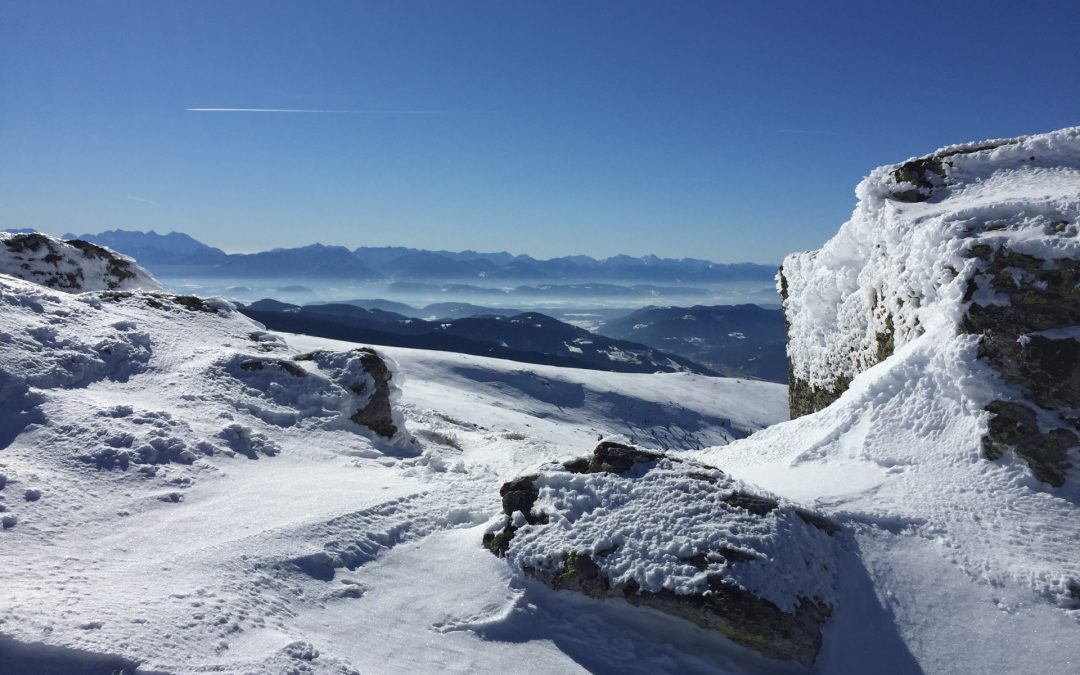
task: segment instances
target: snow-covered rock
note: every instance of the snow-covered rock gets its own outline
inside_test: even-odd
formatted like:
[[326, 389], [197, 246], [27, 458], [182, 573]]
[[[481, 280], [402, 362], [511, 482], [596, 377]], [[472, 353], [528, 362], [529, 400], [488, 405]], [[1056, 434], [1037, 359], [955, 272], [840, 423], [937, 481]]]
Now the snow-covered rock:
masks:
[[[1076, 291], [1080, 275], [1080, 127], [1044, 135], [946, 148], [930, 156], [875, 170], [858, 188], [860, 202], [851, 220], [819, 251], [788, 256], [779, 278], [789, 330], [791, 421], [723, 447], [697, 453], [706, 466], [719, 466], [714, 485], [693, 480], [689, 474], [716, 470], [648, 452], [621, 469], [603, 468], [604, 443], [590, 461], [548, 466], [503, 485], [504, 517], [488, 535], [488, 546], [518, 569], [553, 586], [650, 605], [710, 626], [767, 655], [813, 662], [824, 614], [794, 631], [798, 648], [749, 623], [739, 600], [707, 594], [730, 587], [797, 618], [811, 600], [833, 610], [825, 632], [849, 630], [859, 605], [849, 578], [836, 584], [836, 566], [847, 566], [800, 514], [810, 513], [780, 499], [775, 523], [754, 520], [728, 503], [731, 494], [763, 494], [727, 476], [748, 480], [795, 501], [823, 506], [866, 552], [846, 574], [857, 579], [864, 565], [895, 565], [889, 546], [910, 546], [904, 536], [941, 543], [949, 560], [975, 579], [973, 594], [985, 583], [1014, 599], [1033, 592], [1052, 612], [1075, 613], [1080, 592], [1080, 538], [1075, 489], [1060, 489], [1076, 460], [1080, 378], [1080, 297]], [[1018, 630], [1018, 634], [1062, 636], [1076, 632], [1047, 618]], [[714, 554], [721, 546], [756, 552], [754, 562], [736, 562]], [[944, 667], [949, 656], [931, 648], [920, 654], [920, 662]], [[708, 596], [710, 624], [684, 607]], [[685, 559], [707, 551], [705, 570], [685, 564]], [[684, 604], [645, 602], [659, 593]], [[834, 668], [846, 659], [827, 654], [823, 659]], [[739, 617], [738, 629], [723, 623], [725, 614]], [[919, 603], [934, 592], [924, 579]]]
[[[1074, 672], [1080, 660], [1080, 485], [1075, 467], [1076, 381], [1077, 137], [1076, 129], [1009, 141], [958, 147], [877, 171], [859, 187], [861, 203], [851, 221], [820, 252], [789, 257], [784, 268], [796, 414], [814, 411], [787, 422], [782, 386], [685, 374], [618, 374], [522, 364], [459, 354], [380, 347], [380, 367], [357, 344], [263, 331], [224, 301], [118, 289], [72, 295], [0, 274], [0, 589], [0, 670], [31, 671], [46, 665], [194, 672], [479, 672], [762, 673], [800, 669], [754, 652], [809, 662], [819, 673]], [[570, 459], [593, 440], [616, 432], [664, 452], [606, 444], [589, 459]]]
[[150, 274], [131, 259], [101, 246], [77, 239], [66, 241], [39, 233], [20, 233], [0, 232], [0, 274], [5, 274], [63, 291], [72, 292], [107, 290], [160, 290], [161, 286]]
[[857, 188], [859, 202], [851, 219], [818, 251], [789, 255], [778, 278], [789, 328], [790, 396], [792, 417], [822, 409], [847, 389], [853, 378], [928, 333], [971, 334], [978, 343], [978, 357], [990, 364], [1002, 382], [985, 408], [992, 413], [984, 455], [994, 460], [1013, 450], [1029, 462], [1038, 479], [1060, 486], [1076, 460], [1080, 375], [1080, 246], [1080, 126], [1040, 135], [946, 147], [926, 157], [876, 169]]
[[897, 635], [914, 661], [901, 672], [1068, 672], [1080, 659], [1080, 526], [1077, 431], [1080, 304], [1077, 288], [1080, 251], [1080, 127], [1036, 136], [951, 147], [924, 158], [875, 170], [857, 189], [860, 201], [850, 221], [821, 250], [787, 257], [779, 281], [789, 328], [792, 419], [727, 446], [694, 453], [700, 460], [797, 502], [813, 504], [850, 533], [863, 567], [845, 575], [821, 659], [846, 673], [855, 654], [829, 653], [830, 635], [848, 634], [847, 649], [858, 640], [855, 626], [870, 623], [851, 602], [859, 591], [849, 582], [866, 573], [896, 622]]
[[821, 626], [830, 615], [835, 602], [838, 547], [835, 525], [825, 518], [737, 481], [719, 470], [699, 462], [643, 450], [608, 439], [599, 444], [591, 456], [541, 467], [538, 473], [519, 477], [501, 486], [503, 517], [485, 537], [487, 547], [522, 571], [558, 589], [575, 590], [594, 597], [616, 597], [684, 618], [770, 657], [813, 664], [822, 643]]

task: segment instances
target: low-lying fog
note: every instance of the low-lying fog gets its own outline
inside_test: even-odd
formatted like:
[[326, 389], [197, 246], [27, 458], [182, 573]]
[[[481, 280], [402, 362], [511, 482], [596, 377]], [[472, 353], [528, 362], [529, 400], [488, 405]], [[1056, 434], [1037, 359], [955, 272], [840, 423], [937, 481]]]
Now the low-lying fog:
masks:
[[289, 278], [227, 278], [158, 276], [165, 286], [178, 293], [218, 296], [245, 303], [267, 298], [298, 304], [341, 302], [379, 299], [410, 306], [415, 312], [387, 303], [382, 309], [417, 316], [424, 316], [423, 308], [440, 303], [466, 303], [484, 308], [504, 310], [538, 311], [593, 331], [599, 323], [648, 305], [675, 306], [753, 304], [769, 308], [779, 308], [780, 299], [774, 286], [758, 281], [683, 284], [632, 281], [610, 282], [551, 280], [524, 281], [503, 285], [478, 280], [474, 283], [457, 280], [437, 281], [355, 281], [344, 279]]

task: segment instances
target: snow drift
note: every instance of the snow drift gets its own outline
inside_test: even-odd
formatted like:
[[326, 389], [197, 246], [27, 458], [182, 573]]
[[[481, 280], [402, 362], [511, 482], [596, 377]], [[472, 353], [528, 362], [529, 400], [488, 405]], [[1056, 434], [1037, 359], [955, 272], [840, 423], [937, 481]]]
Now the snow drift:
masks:
[[[266, 332], [222, 301], [116, 289], [73, 295], [0, 274], [0, 500], [3, 552], [0, 657], [38, 665], [59, 657], [183, 672], [464, 672], [789, 673], [800, 669], [823, 673], [1075, 672], [1080, 656], [1080, 488], [1076, 473], [1080, 128], [1043, 135], [953, 147], [875, 171], [858, 187], [859, 202], [850, 221], [820, 251], [789, 256], [779, 279], [790, 329], [790, 422], [779, 385], [676, 374], [618, 374], [524, 365], [473, 356], [396, 349], [364, 350], [353, 344]], [[69, 291], [43, 249], [14, 266]], [[603, 444], [592, 457], [574, 459], [580, 450], [619, 428], [635, 444]]]
[[[545, 672], [573, 670], [576, 662], [551, 640], [524, 641], [517, 647], [481, 635], [482, 627], [511, 626], [536, 607], [497, 559], [478, 545], [485, 522], [497, 511], [500, 481], [535, 462], [564, 458], [599, 433], [625, 432], [672, 447], [695, 448], [743, 436], [784, 417], [783, 387], [771, 383], [723, 380], [687, 374], [620, 374], [523, 364], [457, 354], [381, 348], [268, 332], [223, 300], [116, 287], [103, 275], [97, 291], [49, 287], [0, 272], [0, 587], [0, 670], [20, 674], [44, 670], [130, 672], [138, 666], [162, 672], [326, 672], [511, 671], [527, 656]], [[544, 602], [527, 623], [561, 641], [607, 625], [593, 615]], [[677, 645], [650, 645], [646, 653], [617, 647], [593, 655], [613, 664], [685, 663]], [[85, 259], [57, 240], [41, 239], [33, 250], [47, 270], [49, 251], [67, 251], [83, 287], [92, 283], [99, 259]]]

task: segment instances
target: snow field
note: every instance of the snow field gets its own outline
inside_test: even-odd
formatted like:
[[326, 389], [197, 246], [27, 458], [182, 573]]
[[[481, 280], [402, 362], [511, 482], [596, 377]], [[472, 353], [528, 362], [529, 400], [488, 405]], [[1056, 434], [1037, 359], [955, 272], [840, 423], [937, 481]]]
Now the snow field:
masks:
[[[139, 660], [145, 668], [182, 673], [210, 668], [222, 672], [413, 672], [420, 663], [454, 672], [504, 670], [525, 660], [542, 672], [572, 672], [581, 667], [560, 646], [583, 620], [614, 659], [616, 639], [608, 621], [568, 612], [546, 594], [546, 610], [530, 609], [532, 595], [479, 542], [485, 525], [499, 510], [498, 485], [526, 467], [587, 452], [599, 434], [628, 431], [681, 448], [727, 442], [783, 417], [783, 388], [772, 384], [716, 380], [680, 374], [659, 377], [571, 371], [431, 352], [383, 350], [394, 370], [405, 432], [393, 441], [377, 437], [343, 417], [364, 398], [344, 385], [359, 375], [347, 352], [357, 345], [268, 333], [221, 302], [196, 310], [161, 295], [70, 295], [0, 276], [0, 370], [5, 378], [0, 503], [18, 522], [3, 533], [5, 602], [0, 607], [0, 633], [33, 644], [34, 655], [62, 646]], [[547, 619], [551, 634], [513, 642], [479, 635], [535, 611]], [[658, 650], [680, 663], [675, 644], [644, 647], [645, 632], [638, 630], [640, 655]], [[638, 409], [653, 414], [648, 426], [628, 424]], [[116, 344], [130, 344], [129, 358], [110, 360]], [[322, 348], [329, 353], [296, 362], [292, 356]], [[417, 640], [413, 654], [399, 654], [404, 639]], [[715, 415], [716, 402], [732, 404], [723, 417]], [[22, 498], [27, 489], [40, 494], [35, 502]]]

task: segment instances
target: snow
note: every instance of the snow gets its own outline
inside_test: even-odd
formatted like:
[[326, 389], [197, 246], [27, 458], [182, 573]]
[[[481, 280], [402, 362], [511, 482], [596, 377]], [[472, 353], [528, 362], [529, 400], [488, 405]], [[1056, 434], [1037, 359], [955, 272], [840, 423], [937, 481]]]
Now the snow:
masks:
[[[625, 662], [627, 641], [637, 641], [640, 661], [627, 672], [646, 672], [645, 664], [691, 664], [690, 672], [708, 672], [711, 662], [761, 661], [713, 636], [667, 630], [665, 639], [622, 610], [584, 608], [515, 578], [506, 564], [481, 547], [482, 531], [499, 510], [500, 483], [530, 467], [588, 452], [598, 435], [632, 434], [651, 445], [683, 450], [725, 443], [785, 418], [783, 386], [680, 374], [620, 374], [522, 364], [458, 354], [379, 348], [392, 370], [404, 434], [395, 440], [380, 439], [346, 418], [363, 397], [346, 386], [360, 375], [349, 343], [269, 333], [222, 302], [194, 310], [164, 294], [68, 294], [0, 275], [1, 473], [5, 476], [0, 498], [10, 528], [2, 531], [0, 633], [20, 642], [0, 642], [0, 657], [31, 673], [52, 657], [64, 663], [139, 661], [144, 668], [180, 673], [206, 669], [245, 673], [283, 672], [302, 664], [321, 672], [448, 670], [456, 672], [506, 672], [528, 662], [538, 672], [579, 672], [582, 630], [609, 646], [591, 650], [593, 662]], [[320, 555], [345, 567], [320, 566]], [[318, 350], [308, 361], [291, 357]], [[532, 637], [515, 628], [528, 624]]]
[[[788, 417], [785, 386], [759, 381], [707, 377], [688, 373], [619, 373], [519, 363], [471, 355], [381, 346], [379, 351], [397, 363], [406, 383], [402, 390], [402, 406], [412, 431], [428, 427], [443, 431], [448, 420], [484, 437], [484, 461], [498, 467], [507, 479], [541, 463], [589, 453], [600, 436], [619, 435], [652, 448], [686, 450], [726, 444]], [[344, 350], [354, 346], [349, 343], [320, 338], [279, 333], [301, 352], [321, 348]], [[526, 443], [505, 443], [506, 434], [526, 436]]]
[[965, 285], [979, 263], [967, 255], [972, 247], [983, 242], [1044, 258], [1080, 257], [1080, 236], [1076, 226], [1080, 213], [1080, 126], [1041, 135], [943, 148], [934, 154], [968, 151], [948, 157], [947, 179], [927, 202], [904, 203], [891, 198], [891, 193], [901, 187], [892, 174], [899, 165], [876, 168], [856, 189], [859, 201], [851, 218], [821, 250], [790, 255], [784, 260], [783, 273], [789, 295], [783, 306], [791, 327], [788, 349], [795, 377], [817, 387], [831, 387], [836, 377], [851, 377], [877, 362], [875, 336], [887, 331], [886, 318], [891, 317], [898, 348], [937, 324], [956, 325], [962, 311]]
[[72, 291], [115, 290], [160, 290], [161, 286], [146, 270], [136, 265], [132, 259], [102, 247], [90, 245], [76, 240], [74, 244], [40, 234], [21, 234], [0, 232], [0, 273], [31, 281], [62, 290]]
[[[482, 548], [481, 538], [501, 517], [500, 484], [543, 467], [537, 506], [555, 521], [543, 529], [523, 523], [510, 554], [519, 565], [556, 564], [544, 554], [565, 547], [598, 551], [616, 537], [623, 545], [604, 563], [612, 573], [650, 589], [700, 590], [701, 572], [677, 560], [714, 542], [706, 521], [732, 524], [724, 536], [766, 556], [784, 572], [765, 576], [755, 563], [731, 566], [738, 582], [788, 608], [797, 592], [828, 599], [834, 606], [814, 673], [1066, 673], [1080, 667], [1080, 525], [1076, 468], [1060, 489], [1038, 482], [1017, 456], [989, 462], [980, 455], [988, 402], [1014, 393], [977, 356], [977, 336], [956, 334], [965, 283], [977, 262], [964, 254], [977, 242], [1048, 257], [1077, 257], [1080, 208], [1080, 129], [1069, 129], [952, 156], [948, 176], [925, 203], [895, 202], [893, 166], [875, 170], [860, 186], [854, 216], [820, 252], [790, 256], [784, 265], [796, 376], [819, 386], [845, 374], [854, 380], [837, 402], [817, 413], [788, 421], [784, 386], [687, 374], [622, 374], [515, 363], [468, 355], [377, 347], [392, 369], [399, 436], [383, 440], [347, 418], [365, 396], [349, 386], [362, 378], [351, 343], [268, 332], [219, 300], [199, 311], [163, 293], [65, 294], [0, 273], [0, 550], [0, 665], [30, 673], [45, 663], [130, 665], [169, 672], [786, 673], [806, 671], [767, 659], [680, 620], [616, 600], [601, 601], [548, 590]], [[638, 446], [672, 454], [638, 477], [639, 492], [624, 490], [625, 476], [565, 472], [552, 464], [587, 454], [599, 438], [619, 434]], [[721, 501], [735, 489], [776, 494], [783, 507], [768, 521], [742, 519]], [[843, 527], [835, 540], [788, 517], [794, 504], [812, 507]], [[877, 364], [874, 341], [888, 311], [895, 325], [895, 354]], [[714, 466], [717, 488], [687, 475]], [[1076, 326], [1042, 332], [1051, 339], [1076, 339]]]
[[617, 347], [613, 347], [606, 351], [602, 351], [601, 353], [606, 354], [609, 360], [630, 363], [641, 363], [641, 357], [635, 353], [625, 351]]
[[[666, 589], [684, 596], [708, 591], [707, 573], [723, 572], [725, 579], [767, 599], [786, 611], [794, 611], [801, 597], [818, 599], [828, 604], [835, 602], [836, 543], [828, 534], [801, 520], [789, 502], [763, 516], [727, 503], [735, 493], [758, 495], [759, 491], [701, 463], [664, 459], [645, 465], [638, 465], [625, 474], [605, 473], [575, 474], [559, 464], [543, 466], [535, 484], [540, 494], [531, 512], [548, 516], [549, 523], [528, 525], [520, 511], [515, 513], [517, 529], [506, 556], [515, 566], [558, 573], [562, 564], [559, 552], [589, 553], [612, 584], [634, 582], [643, 590], [654, 594]], [[732, 565], [721, 556], [711, 560], [704, 570], [687, 561], [696, 554], [707, 554], [724, 547], [740, 550], [757, 559]]]
[[1036, 332], [1028, 335], [1044, 337], [1051, 340], [1063, 340], [1067, 339], [1076, 340], [1080, 340], [1080, 326], [1068, 326]]
[[1080, 532], [1073, 488], [1052, 489], [1034, 480], [1021, 460], [993, 464], [981, 458], [980, 438], [986, 421], [982, 409], [994, 382], [988, 368], [981, 371], [974, 358], [977, 346], [974, 336], [948, 336], [942, 331], [923, 336], [886, 362], [859, 376], [838, 403], [816, 414], [773, 427], [745, 441], [702, 453], [704, 460], [797, 501], [811, 502], [843, 521], [895, 524], [913, 536], [937, 543], [941, 554], [979, 582], [996, 586], [1022, 586], [1051, 603], [1067, 608], [1074, 604], [1066, 588], [1070, 579], [1080, 578], [1080, 557], [1076, 556]]
[[[782, 269], [790, 295], [785, 305], [791, 325], [790, 353], [796, 376], [816, 386], [829, 386], [837, 376], [855, 377], [847, 391], [829, 407], [724, 446], [695, 453], [701, 460], [790, 499], [816, 507], [851, 531], [867, 579], [896, 629], [881, 648], [900, 641], [908, 665], [898, 672], [1074, 672], [1080, 662], [1080, 607], [1075, 588], [1080, 575], [1080, 524], [1075, 469], [1063, 488], [1037, 482], [1024, 462], [1011, 454], [993, 463], [983, 458], [981, 443], [990, 416], [984, 410], [989, 401], [1024, 399], [979, 358], [979, 335], [958, 334], [956, 326], [965, 308], [964, 285], [978, 263], [964, 253], [982, 242], [1050, 259], [1078, 255], [1076, 221], [1080, 214], [1080, 127], [952, 157], [946, 181], [926, 203], [902, 203], [886, 197], [896, 187], [890, 166], [875, 170], [858, 188], [860, 201], [850, 221], [820, 251], [789, 256]], [[824, 672], [859, 672], [842, 651], [855, 640], [838, 638], [864, 620], [843, 592], [819, 665]], [[895, 320], [895, 354], [876, 365], [874, 335], [885, 329], [885, 313]], [[1050, 339], [1076, 339], [1075, 326], [1043, 331]], [[977, 302], [993, 301], [992, 290], [983, 288]]]
[[[861, 376], [837, 406], [785, 424], [785, 388], [775, 384], [679, 374], [621, 374], [523, 364], [459, 354], [380, 347], [401, 387], [398, 405], [416, 445], [388, 444], [341, 420], [349, 408], [334, 364], [347, 369], [351, 343], [268, 332], [228, 308], [203, 313], [166, 303], [154, 309], [140, 293], [117, 302], [61, 293], [3, 277], [0, 364], [19, 377], [4, 390], [23, 415], [5, 419], [0, 499], [17, 523], [1, 533], [5, 555], [0, 633], [34, 646], [32, 659], [63, 647], [136, 659], [146, 668], [170, 671], [283, 672], [302, 663], [318, 672], [524, 672], [731, 673], [793, 671], [684, 622], [614, 600], [601, 602], [554, 592], [520, 577], [479, 543], [500, 510], [498, 487], [507, 479], [589, 452], [599, 435], [630, 434], [644, 447], [662, 447], [722, 468], [732, 482], [709, 498], [673, 464], [648, 473], [654, 491], [622, 513], [579, 505], [582, 520], [641, 549], [610, 563], [647, 586], [696, 588], [698, 570], [676, 565], [674, 557], [710, 537], [694, 526], [725, 509], [716, 499], [746, 481], [821, 510], [852, 532], [851, 543], [834, 553], [815, 529], [798, 546], [779, 550], [762, 523], [746, 522], [729, 535], [783, 563], [804, 549], [835, 568], [834, 574], [809, 575], [795, 566], [779, 577], [762, 577], [748, 564], [739, 581], [786, 606], [797, 589], [832, 599], [836, 608], [816, 671], [835, 673], [940, 671], [985, 672], [1002, 663], [1012, 672], [1069, 671], [1078, 658], [1074, 611], [1062, 606], [1062, 580], [1076, 572], [1074, 503], [1032, 484], [1022, 465], [982, 463], [975, 446], [982, 375], [964, 371], [972, 345], [931, 335]], [[583, 481], [598, 501], [619, 499], [618, 477], [566, 475], [545, 485], [542, 503], [564, 512], [572, 481]], [[111, 365], [93, 349], [105, 338], [145, 345], [144, 360]], [[310, 375], [302, 380], [273, 365], [246, 371], [239, 365], [254, 358], [268, 364], [314, 350], [328, 350], [322, 361], [295, 361]], [[347, 562], [327, 582], [303, 572], [299, 561], [321, 552]], [[78, 459], [109, 450], [131, 453], [128, 471]], [[144, 447], [176, 460], [159, 464], [135, 464]], [[656, 502], [683, 489], [690, 500]], [[661, 560], [666, 569], [646, 569], [640, 562]], [[39, 491], [38, 501], [24, 501], [25, 490]]]

